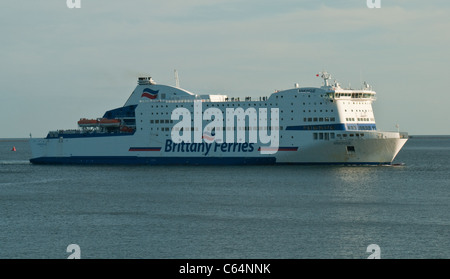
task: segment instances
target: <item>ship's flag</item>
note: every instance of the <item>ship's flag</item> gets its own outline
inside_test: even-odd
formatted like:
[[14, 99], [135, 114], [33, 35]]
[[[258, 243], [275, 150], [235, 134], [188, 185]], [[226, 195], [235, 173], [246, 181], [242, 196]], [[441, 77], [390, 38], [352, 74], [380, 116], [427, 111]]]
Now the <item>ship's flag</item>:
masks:
[[158, 95], [159, 90], [156, 90], [156, 91], [149, 88], [145, 88], [142, 93], [141, 97], [145, 97], [151, 99], [156, 99]]

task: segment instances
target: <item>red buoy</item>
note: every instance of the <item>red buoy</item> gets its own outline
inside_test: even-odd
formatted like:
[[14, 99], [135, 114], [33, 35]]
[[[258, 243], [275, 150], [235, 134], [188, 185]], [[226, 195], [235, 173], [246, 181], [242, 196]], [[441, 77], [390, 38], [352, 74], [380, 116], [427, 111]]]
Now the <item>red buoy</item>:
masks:
[[16, 151], [15, 145], [14, 147], [13, 145], [12, 151]]

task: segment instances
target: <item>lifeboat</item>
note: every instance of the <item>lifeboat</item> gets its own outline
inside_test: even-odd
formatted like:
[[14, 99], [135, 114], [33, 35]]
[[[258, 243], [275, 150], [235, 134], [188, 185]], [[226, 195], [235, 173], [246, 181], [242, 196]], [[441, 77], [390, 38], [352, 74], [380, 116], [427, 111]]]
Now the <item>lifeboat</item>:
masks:
[[120, 129], [120, 131], [126, 133], [130, 133], [134, 132], [134, 129], [130, 127], [126, 126], [121, 126]]
[[121, 122], [119, 119], [111, 119], [103, 118], [99, 120], [99, 125], [103, 127], [119, 127]]
[[78, 121], [78, 125], [81, 127], [94, 127], [98, 126], [99, 123], [98, 120], [94, 119], [89, 119], [83, 118]]

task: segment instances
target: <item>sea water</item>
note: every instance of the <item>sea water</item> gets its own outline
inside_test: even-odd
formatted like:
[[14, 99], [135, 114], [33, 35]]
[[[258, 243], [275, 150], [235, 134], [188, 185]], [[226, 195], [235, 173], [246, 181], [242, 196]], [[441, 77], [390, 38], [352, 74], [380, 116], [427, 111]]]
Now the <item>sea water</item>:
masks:
[[78, 244], [81, 258], [185, 259], [363, 259], [372, 255], [366, 250], [370, 244], [377, 244], [380, 258], [450, 258], [450, 137], [417, 136], [410, 138], [393, 163], [405, 163], [401, 166], [315, 166], [293, 165], [253, 166], [135, 166], [35, 165], [28, 163], [31, 155], [28, 139], [0, 139], [0, 258], [25, 258], [62, 259], [72, 256], [66, 249], [71, 244]]

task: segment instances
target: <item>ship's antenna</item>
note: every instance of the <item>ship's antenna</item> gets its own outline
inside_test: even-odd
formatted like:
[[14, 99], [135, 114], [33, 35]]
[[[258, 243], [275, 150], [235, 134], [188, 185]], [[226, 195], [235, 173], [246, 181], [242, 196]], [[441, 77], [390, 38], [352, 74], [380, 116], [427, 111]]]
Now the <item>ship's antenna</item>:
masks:
[[175, 79], [176, 87], [179, 88], [179, 79], [177, 70], [175, 68], [174, 73]]
[[328, 72], [324, 71], [322, 71], [321, 74], [321, 76], [324, 80], [324, 86], [329, 86], [328, 80], [332, 77], [331, 76]]
[[363, 84], [362, 79], [362, 69], [360, 69], [360, 85], [362, 85]]

